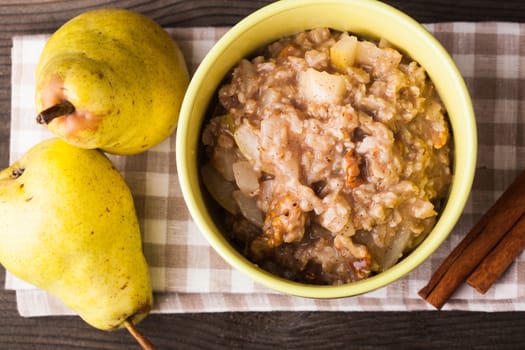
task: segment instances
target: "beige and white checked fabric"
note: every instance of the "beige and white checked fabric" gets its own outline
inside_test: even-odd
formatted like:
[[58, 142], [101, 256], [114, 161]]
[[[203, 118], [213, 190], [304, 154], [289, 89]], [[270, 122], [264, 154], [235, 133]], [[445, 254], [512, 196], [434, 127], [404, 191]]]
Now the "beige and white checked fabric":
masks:
[[[433, 308], [417, 296], [417, 291], [424, 286], [432, 274], [447, 255], [525, 166], [525, 101], [525, 24], [505, 23], [443, 23], [426, 25], [451, 53], [466, 81], [473, 98], [479, 134], [479, 153], [476, 178], [471, 196], [459, 223], [440, 249], [426, 262], [400, 281], [366, 295], [335, 300], [313, 300], [283, 295], [257, 285], [225, 263], [210, 247], [191, 220], [181, 195], [175, 164], [175, 135], [148, 152], [134, 156], [110, 156], [123, 173], [133, 193], [142, 229], [146, 257], [150, 265], [156, 300], [154, 312], [167, 313], [194, 312], [294, 310], [372, 311], [397, 310], [429, 310]], [[10, 160], [14, 160], [40, 140], [52, 136], [47, 130], [35, 122], [35, 108], [33, 103], [35, 66], [46, 39], [46, 35], [13, 37], [12, 60], [12, 106]], [[444, 309], [495, 311], [514, 310], [525, 310], [525, 254], [522, 254], [501, 279], [485, 296], [479, 295], [468, 286], [462, 286]], [[24, 316], [72, 314], [69, 310], [48, 294], [17, 279], [8, 273], [6, 277], [6, 288], [16, 290], [19, 312]], [[194, 71], [200, 61], [227, 28], [177, 28], [168, 30], [181, 46], [190, 69]]]

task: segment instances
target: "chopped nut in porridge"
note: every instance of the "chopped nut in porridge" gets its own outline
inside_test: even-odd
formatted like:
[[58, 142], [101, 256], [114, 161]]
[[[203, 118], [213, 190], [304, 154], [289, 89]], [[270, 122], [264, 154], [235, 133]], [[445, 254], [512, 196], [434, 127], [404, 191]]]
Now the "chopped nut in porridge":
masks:
[[389, 268], [423, 239], [433, 227], [451, 182], [451, 143], [445, 109], [424, 69], [383, 40], [376, 42], [362, 39], [348, 33], [319, 28], [281, 39], [269, 45], [254, 58], [241, 60], [218, 93], [219, 105], [204, 128], [202, 137], [206, 158], [202, 171], [203, 182], [226, 213], [224, 222], [229, 238], [247, 258], [270, 272], [295, 281], [314, 284], [342, 284], [360, 280]]

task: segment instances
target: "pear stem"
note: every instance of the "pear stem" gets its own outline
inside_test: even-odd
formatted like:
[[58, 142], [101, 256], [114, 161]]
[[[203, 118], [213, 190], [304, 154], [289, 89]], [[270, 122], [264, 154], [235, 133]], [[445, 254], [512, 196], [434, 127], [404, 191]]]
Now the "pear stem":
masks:
[[39, 114], [36, 118], [37, 123], [42, 124], [48, 124], [54, 119], [58, 117], [71, 114], [75, 111], [75, 107], [68, 100], [64, 100], [46, 109]]
[[147, 337], [140, 332], [134, 325], [131, 321], [132, 320], [128, 319], [124, 321], [124, 324], [127, 329], [131, 335], [132, 335], [142, 348], [144, 350], [155, 350], [154, 346], [152, 344]]

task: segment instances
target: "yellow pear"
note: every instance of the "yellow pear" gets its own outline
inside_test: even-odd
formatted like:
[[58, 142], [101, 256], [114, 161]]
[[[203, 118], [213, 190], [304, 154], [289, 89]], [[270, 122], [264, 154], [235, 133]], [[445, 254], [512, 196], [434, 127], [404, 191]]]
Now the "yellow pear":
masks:
[[103, 330], [111, 330], [137, 323], [147, 316], [152, 306], [153, 299], [148, 268], [142, 249], [141, 234], [131, 193], [121, 174], [101, 151], [82, 149], [69, 145], [56, 137], [39, 143], [26, 152], [19, 160], [0, 172], [0, 263], [13, 274], [52, 294], [77, 313], [90, 325]]
[[181, 103], [189, 82], [189, 74], [182, 54], [176, 42], [154, 20], [135, 12], [122, 9], [99, 9], [83, 13], [65, 23], [48, 40], [40, 57], [36, 73], [35, 103], [39, 114], [36, 121], [46, 125], [54, 133], [68, 143], [84, 148], [99, 148], [109, 153], [122, 154], [135, 154], [144, 151], [161, 142], [172, 134], [177, 124]]

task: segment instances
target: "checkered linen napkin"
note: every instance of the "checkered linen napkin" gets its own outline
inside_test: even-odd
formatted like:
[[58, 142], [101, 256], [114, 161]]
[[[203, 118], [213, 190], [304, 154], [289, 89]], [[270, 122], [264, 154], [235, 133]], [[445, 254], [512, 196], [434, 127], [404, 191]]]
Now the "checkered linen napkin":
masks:
[[[313, 300], [279, 294], [256, 284], [230, 267], [211, 249], [194, 224], [186, 208], [180, 191], [175, 164], [175, 135], [146, 153], [134, 156], [110, 156], [123, 173], [133, 193], [142, 229], [145, 254], [150, 265], [156, 300], [154, 312], [165, 313], [198, 312], [296, 310], [373, 311], [396, 310], [424, 310], [433, 308], [417, 296], [417, 291], [425, 285], [432, 273], [481, 216], [492, 204], [525, 166], [525, 116], [520, 115], [525, 106], [525, 24], [499, 23], [443, 23], [426, 25], [451, 53], [466, 81], [473, 98], [479, 133], [479, 150], [478, 167], [473, 190], [463, 214], [451, 235], [430, 259], [403, 279], [386, 287], [362, 296], [333, 300]], [[12, 107], [10, 159], [14, 160], [40, 140], [52, 136], [46, 129], [35, 123], [35, 108], [33, 103], [35, 66], [46, 39], [46, 35], [13, 37], [12, 62]], [[484, 296], [478, 294], [469, 287], [463, 286], [445, 306], [443, 310], [477, 310], [488, 311], [525, 310], [525, 254], [522, 254], [492, 289]], [[18, 309], [22, 316], [60, 315], [72, 313], [56, 299], [7, 273], [6, 288], [16, 290]], [[180, 45], [192, 73], [207, 52], [227, 28], [205, 28], [167, 29]]]

